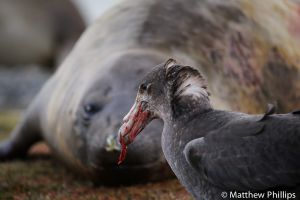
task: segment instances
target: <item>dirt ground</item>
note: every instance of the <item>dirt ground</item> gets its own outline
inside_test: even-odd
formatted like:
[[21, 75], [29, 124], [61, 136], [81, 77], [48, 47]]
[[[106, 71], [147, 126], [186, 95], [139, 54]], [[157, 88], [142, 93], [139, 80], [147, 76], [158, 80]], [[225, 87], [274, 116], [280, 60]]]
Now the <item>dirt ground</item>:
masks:
[[[119, 187], [108, 187], [100, 186], [96, 187], [87, 180], [82, 180], [70, 172], [54, 159], [46, 145], [41, 143], [32, 148], [29, 155], [26, 159], [0, 163], [0, 200], [4, 199], [27, 200], [69, 200], [73, 199], [80, 200], [135, 200], [143, 199], [156, 200], [171, 200], [175, 199], [190, 200], [191, 198], [185, 190], [176, 179], [173, 179], [161, 182]], [[19, 117], [19, 112], [10, 112], [0, 112], [0, 140], [6, 138]]]

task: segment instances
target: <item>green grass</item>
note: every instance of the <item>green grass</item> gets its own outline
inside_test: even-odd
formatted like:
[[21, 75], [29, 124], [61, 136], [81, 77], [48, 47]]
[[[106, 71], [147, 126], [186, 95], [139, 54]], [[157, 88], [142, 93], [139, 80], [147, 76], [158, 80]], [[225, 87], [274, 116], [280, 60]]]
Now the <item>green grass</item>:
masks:
[[1, 112], [0, 113], [0, 140], [4, 139], [13, 128], [16, 124], [20, 117], [20, 112], [18, 111], [3, 111]]
[[[40, 145], [35, 148], [34, 154], [29, 155], [27, 159], [0, 163], [0, 200], [4, 199], [27, 200], [68, 200], [72, 199], [85, 200], [133, 200], [137, 199], [162, 200], [181, 199], [186, 200], [191, 198], [176, 179], [161, 182], [122, 187], [103, 187], [105, 186], [94, 187], [89, 181], [78, 178], [75, 174], [71, 173], [63, 166], [55, 160], [49, 155], [37, 156], [36, 154], [40, 152], [45, 152], [45, 145]], [[9, 133], [18, 121], [20, 114], [14, 111], [11, 112], [8, 111], [0, 113], [0, 141], [9, 135]]]

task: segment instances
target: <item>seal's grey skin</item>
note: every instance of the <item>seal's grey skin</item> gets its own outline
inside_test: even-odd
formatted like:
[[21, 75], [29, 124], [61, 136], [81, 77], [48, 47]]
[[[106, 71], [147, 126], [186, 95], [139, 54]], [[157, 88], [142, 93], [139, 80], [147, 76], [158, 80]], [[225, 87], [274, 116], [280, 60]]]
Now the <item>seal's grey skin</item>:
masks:
[[[116, 182], [122, 180], [132, 181], [141, 180], [150, 180], [166, 177], [169, 173], [162, 172], [166, 167], [160, 147], [160, 137], [161, 129], [155, 124], [148, 129], [147, 137], [138, 138], [128, 149], [128, 157], [123, 165], [119, 167], [115, 165], [119, 152], [112, 150], [111, 139], [116, 136], [122, 117], [133, 102], [137, 85], [143, 74], [157, 64], [162, 62], [168, 57], [174, 57], [182, 62], [192, 66], [199, 66], [210, 81], [213, 105], [222, 108], [239, 109], [245, 111], [254, 112], [264, 108], [266, 99], [271, 96], [272, 88], [276, 86], [272, 81], [281, 86], [272, 97], [285, 96], [278, 102], [282, 109], [288, 109], [282, 105], [294, 105], [300, 102], [295, 93], [295, 89], [284, 90], [292, 85], [296, 85], [297, 65], [289, 66], [294, 63], [293, 56], [298, 53], [296, 47], [282, 56], [279, 50], [284, 43], [281, 37], [270, 40], [269, 32], [263, 29], [269, 24], [262, 26], [246, 13], [245, 8], [236, 1], [210, 0], [135, 0], [123, 2], [107, 13], [92, 25], [83, 35], [71, 53], [41, 91], [26, 113], [22, 122], [18, 124], [11, 137], [0, 148], [0, 159], [14, 158], [25, 154], [28, 148], [38, 140], [43, 139], [47, 142], [57, 156], [70, 167], [80, 174], [86, 175], [93, 179], [108, 182]], [[265, 17], [271, 20], [275, 12], [268, 12]], [[263, 1], [248, 1], [256, 5]], [[278, 30], [283, 30], [280, 21], [275, 21], [279, 23]], [[272, 69], [279, 65], [278, 71]], [[292, 57], [284, 57], [291, 53]], [[288, 100], [289, 104], [281, 103]], [[262, 73], [266, 78], [262, 80]], [[282, 7], [281, 3], [276, 10]], [[256, 33], [252, 30], [261, 30]], [[268, 87], [263, 89], [264, 84]]]

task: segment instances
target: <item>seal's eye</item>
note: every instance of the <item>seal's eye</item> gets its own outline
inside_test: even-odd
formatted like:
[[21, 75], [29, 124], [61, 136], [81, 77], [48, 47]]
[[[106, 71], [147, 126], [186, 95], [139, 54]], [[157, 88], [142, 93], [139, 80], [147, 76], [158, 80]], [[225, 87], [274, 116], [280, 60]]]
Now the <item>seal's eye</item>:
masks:
[[84, 106], [84, 109], [85, 113], [89, 115], [93, 115], [99, 112], [100, 110], [101, 112], [102, 107], [100, 105], [94, 104], [88, 104]]

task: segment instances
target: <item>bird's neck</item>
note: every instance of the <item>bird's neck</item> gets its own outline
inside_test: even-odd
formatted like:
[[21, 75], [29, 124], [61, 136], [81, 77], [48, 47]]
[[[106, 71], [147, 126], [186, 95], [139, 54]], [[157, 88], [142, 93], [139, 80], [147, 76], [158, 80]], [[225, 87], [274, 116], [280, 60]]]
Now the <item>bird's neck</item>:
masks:
[[170, 98], [165, 100], [165, 105], [161, 106], [159, 110], [159, 117], [163, 120], [164, 124], [164, 128], [162, 136], [162, 145], [165, 153], [169, 154], [172, 157], [182, 153], [186, 143], [193, 139], [197, 138], [197, 135], [189, 134], [181, 134], [187, 131], [188, 132], [189, 126], [192, 126], [191, 120], [196, 119], [200, 122], [205, 124], [206, 118], [207, 113], [213, 110], [208, 97], [209, 96], [199, 95], [199, 98], [195, 98], [190, 96], [186, 96], [179, 98]]
[[[172, 115], [171, 111], [166, 113], [162, 119], [164, 123], [164, 127], [162, 135], [162, 145], [165, 145], [167, 149], [175, 154], [180, 151], [183, 150], [187, 142], [199, 137], [203, 137], [204, 135], [211, 127], [207, 125], [208, 123], [213, 124], [216, 120], [210, 116], [215, 114], [215, 110], [210, 107], [203, 107], [192, 110], [182, 115], [176, 117]], [[199, 131], [194, 132], [193, 127], [196, 126]], [[215, 123], [218, 124], [218, 122]]]
[[208, 132], [213, 129], [223, 124], [214, 118], [223, 114], [221, 113], [217, 113], [213, 111], [208, 111], [196, 113], [179, 117], [180, 118], [172, 118], [168, 120], [164, 120], [164, 127], [162, 135], [162, 146], [163, 152], [167, 161], [175, 174], [180, 181], [191, 194], [193, 194], [195, 199], [199, 197], [194, 195], [199, 194], [202, 195], [205, 189], [204, 186], [208, 183], [206, 183], [204, 178], [201, 178], [197, 171], [189, 165], [189, 164], [186, 160], [183, 152], [188, 142], [192, 141], [194, 139], [202, 137]]
[[188, 189], [195, 188], [200, 193], [202, 193], [202, 184], [203, 186], [202, 180], [197, 177], [193, 179], [188, 178], [194, 175], [192, 174], [197, 174], [194, 169], [189, 167], [183, 153], [185, 147], [188, 142], [196, 138], [198, 135], [187, 134], [183, 130], [187, 128], [181, 125], [184, 123], [177, 121], [181, 119], [174, 119], [175, 121], [164, 122], [164, 127], [162, 135], [162, 149], [166, 159], [172, 170], [180, 181], [183, 186], [192, 194], [196, 192]]

